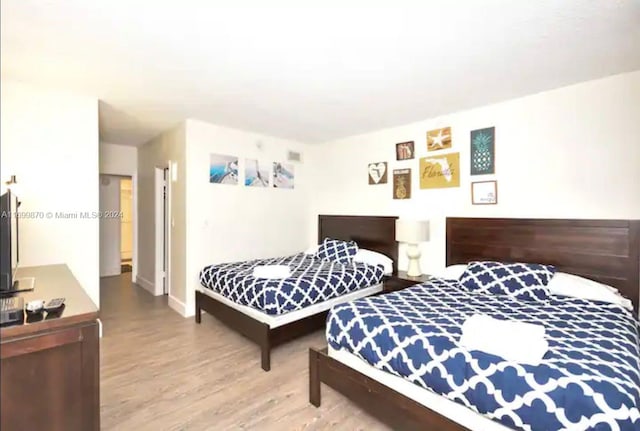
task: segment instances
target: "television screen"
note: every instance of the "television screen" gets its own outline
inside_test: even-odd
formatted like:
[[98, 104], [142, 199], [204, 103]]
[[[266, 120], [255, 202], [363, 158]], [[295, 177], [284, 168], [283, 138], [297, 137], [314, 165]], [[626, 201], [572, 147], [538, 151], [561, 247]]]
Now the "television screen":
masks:
[[12, 280], [15, 280], [15, 274], [18, 266], [19, 260], [18, 237], [18, 198], [11, 193], [11, 215], [10, 219], [11, 223], [11, 246], [12, 268]]
[[1, 280], [0, 289], [5, 290], [9, 290], [13, 288], [13, 284], [15, 280], [15, 275], [19, 262], [18, 233], [18, 218], [17, 214], [18, 204], [18, 198], [9, 191], [0, 196], [0, 272]]

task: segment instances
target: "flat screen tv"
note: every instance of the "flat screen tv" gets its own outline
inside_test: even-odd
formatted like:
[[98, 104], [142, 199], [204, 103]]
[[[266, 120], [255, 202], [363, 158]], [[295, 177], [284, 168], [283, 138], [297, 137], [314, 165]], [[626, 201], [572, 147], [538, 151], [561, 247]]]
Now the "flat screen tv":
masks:
[[0, 292], [9, 292], [17, 289], [15, 275], [19, 262], [18, 233], [18, 220], [17, 211], [19, 203], [17, 197], [8, 190], [0, 196]]

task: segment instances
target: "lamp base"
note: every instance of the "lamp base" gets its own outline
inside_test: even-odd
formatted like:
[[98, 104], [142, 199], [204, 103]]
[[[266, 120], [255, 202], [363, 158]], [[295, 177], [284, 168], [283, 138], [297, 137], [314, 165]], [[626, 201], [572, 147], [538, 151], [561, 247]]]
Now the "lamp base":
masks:
[[421, 253], [418, 244], [407, 244], [407, 255], [409, 260], [408, 265], [407, 274], [408, 276], [417, 277], [421, 276], [422, 274], [420, 266], [420, 259]]

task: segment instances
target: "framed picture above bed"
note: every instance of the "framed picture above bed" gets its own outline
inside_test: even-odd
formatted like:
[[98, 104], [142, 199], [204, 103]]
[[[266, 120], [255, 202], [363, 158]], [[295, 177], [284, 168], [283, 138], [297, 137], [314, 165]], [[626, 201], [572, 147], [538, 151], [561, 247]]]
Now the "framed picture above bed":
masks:
[[471, 187], [472, 205], [494, 205], [498, 203], [497, 181], [493, 180], [489, 181], [472, 182]]
[[373, 163], [368, 163], [368, 185], [386, 184], [388, 175], [387, 168], [387, 162], [377, 162]]
[[415, 152], [414, 149], [414, 141], [407, 141], [409, 142], [396, 143], [396, 160], [400, 161], [414, 159]]
[[495, 126], [483, 129], [475, 130], [471, 131], [470, 165], [470, 175], [478, 175], [495, 174]]
[[450, 149], [452, 146], [451, 131], [451, 127], [445, 127], [443, 128], [431, 130], [427, 132], [427, 151], [435, 151], [445, 149]]
[[426, 189], [456, 187], [460, 187], [460, 152], [454, 152], [456, 153], [437, 154], [426, 157], [420, 158], [420, 189]]
[[411, 171], [410, 167], [405, 169], [393, 169], [393, 199], [411, 199]]

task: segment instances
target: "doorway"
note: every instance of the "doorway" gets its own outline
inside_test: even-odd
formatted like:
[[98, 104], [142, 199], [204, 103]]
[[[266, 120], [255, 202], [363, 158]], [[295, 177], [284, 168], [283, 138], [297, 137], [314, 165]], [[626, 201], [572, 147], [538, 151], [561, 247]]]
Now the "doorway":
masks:
[[119, 275], [124, 272], [132, 272], [134, 268], [134, 207], [133, 203], [134, 190], [132, 177], [116, 175], [100, 175], [99, 209], [100, 223], [100, 277]]
[[121, 239], [120, 244], [121, 272], [132, 272], [133, 248], [133, 236], [132, 201], [133, 203], [132, 195], [133, 191], [132, 186], [132, 178], [120, 178], [120, 235]]

